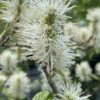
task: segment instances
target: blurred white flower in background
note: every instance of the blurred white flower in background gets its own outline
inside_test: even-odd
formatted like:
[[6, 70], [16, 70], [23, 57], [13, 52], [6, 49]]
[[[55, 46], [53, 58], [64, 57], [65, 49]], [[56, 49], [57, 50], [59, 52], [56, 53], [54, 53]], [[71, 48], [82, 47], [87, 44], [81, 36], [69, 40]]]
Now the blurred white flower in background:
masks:
[[76, 71], [75, 69], [76, 75], [76, 77], [78, 77], [80, 81], [90, 81], [91, 80], [92, 70], [88, 62], [86, 61], [85, 61], [81, 62], [81, 63], [76, 65]]
[[78, 30], [78, 25], [77, 27], [76, 23], [69, 22], [65, 24], [64, 27], [64, 33], [70, 35], [70, 36], [74, 36], [78, 31], [77, 28]]
[[[83, 92], [81, 88], [81, 84], [73, 84], [72, 83], [65, 85], [66, 84], [62, 84], [62, 87], [58, 90], [59, 94], [56, 95], [58, 96], [54, 99], [57, 100], [90, 100], [88, 99], [89, 95], [85, 96], [81, 96], [83, 95]], [[57, 99], [57, 97], [58, 97], [58, 98]]]
[[0, 56], [0, 62], [1, 66], [0, 66], [1, 68], [1, 72], [4, 74], [8, 75], [13, 73], [16, 69], [17, 63], [18, 63], [17, 54], [14, 53], [8, 50], [4, 51]]
[[[79, 43], [84, 43], [88, 42], [91, 37], [92, 37], [92, 34], [91, 29], [90, 31], [88, 27], [81, 27], [78, 31], [80, 32], [75, 34], [77, 34], [75, 38], [77, 42], [78, 41]], [[78, 39], [79, 39], [80, 40], [78, 40]]]
[[19, 73], [14, 73], [7, 82], [6, 85], [10, 87], [8, 87], [8, 92], [9, 92], [11, 96], [17, 99], [18, 98], [22, 98], [26, 96], [26, 94], [30, 92], [31, 86], [30, 81], [26, 74], [27, 73], [21, 72], [17, 72]]
[[91, 30], [87, 27], [79, 27], [77, 24], [70, 22], [66, 24], [65, 25], [64, 30], [65, 34], [67, 34], [71, 36], [73, 41], [74, 41], [79, 44], [86, 43], [87, 43], [92, 36], [93, 34]]
[[87, 19], [88, 20], [92, 22], [96, 21], [100, 21], [100, 8], [99, 7], [97, 8], [93, 8], [88, 10]]
[[88, 9], [87, 20], [89, 20], [89, 27], [91, 28], [94, 35], [93, 39], [95, 44], [94, 45], [95, 48], [97, 52], [100, 50], [100, 8], [99, 7], [97, 8], [93, 8], [89, 10]]
[[96, 64], [95, 69], [96, 72], [99, 76], [100, 74], [100, 62]]

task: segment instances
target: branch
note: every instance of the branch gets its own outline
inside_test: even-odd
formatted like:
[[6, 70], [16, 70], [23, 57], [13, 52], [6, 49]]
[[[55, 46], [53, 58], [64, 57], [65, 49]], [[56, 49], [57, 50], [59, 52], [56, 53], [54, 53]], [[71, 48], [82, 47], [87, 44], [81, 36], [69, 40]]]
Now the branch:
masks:
[[46, 67], [44, 67], [42, 68], [47, 78], [48, 82], [52, 89], [55, 94], [57, 94], [58, 93], [57, 88], [55, 85], [56, 84], [52, 81], [51, 76], [48, 72], [47, 73]]

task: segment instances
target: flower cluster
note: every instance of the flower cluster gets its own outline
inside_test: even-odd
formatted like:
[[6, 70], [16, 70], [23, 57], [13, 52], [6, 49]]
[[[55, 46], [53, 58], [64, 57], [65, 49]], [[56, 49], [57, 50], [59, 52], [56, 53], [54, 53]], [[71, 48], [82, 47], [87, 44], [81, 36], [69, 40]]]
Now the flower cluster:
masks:
[[83, 61], [85, 62], [81, 62], [81, 63], [76, 65], [76, 75], [80, 80], [81, 81], [90, 81], [91, 80], [92, 70], [89, 64], [87, 63], [89, 62]]
[[[59, 93], [55, 99], [56, 100], [90, 100], [88, 99], [89, 95], [85, 96], [81, 96], [83, 93], [81, 88], [81, 84], [70, 84], [72, 83], [66, 85], [64, 84], [62, 85], [60, 90], [59, 91], [58, 89]], [[57, 99], [57, 97], [58, 97], [58, 98]]]
[[4, 93], [7, 95], [10, 94], [12, 98], [17, 99], [21, 98], [25, 98], [27, 93], [30, 92], [30, 87], [31, 87], [29, 78], [28, 78], [26, 73], [21, 71], [17, 66], [18, 66], [18, 61], [19, 63], [20, 59], [18, 59], [18, 57], [17, 53], [14, 52], [10, 50], [7, 50], [3, 52], [0, 56], [0, 69], [1, 67], [0, 74], [0, 90], [3, 91], [4, 89]]
[[[33, 10], [33, 15], [32, 15], [34, 18], [32, 21], [32, 17], [29, 17], [28, 21], [25, 22], [24, 18], [22, 18], [22, 21], [18, 24], [20, 27], [16, 34], [16, 35], [18, 39], [18, 44], [24, 44], [24, 45], [28, 44], [30, 45], [27, 45], [31, 47], [25, 55], [32, 55], [28, 57], [31, 59], [36, 60], [43, 63], [47, 65], [47, 67], [52, 69], [55, 67], [62, 67], [62, 68], [70, 66], [75, 63], [74, 62], [73, 59], [75, 58], [76, 54], [74, 53], [75, 43], [70, 40], [70, 36], [65, 36], [64, 33], [63, 29], [65, 21], [67, 17], [65, 14], [66, 13], [73, 7], [67, 7], [70, 6], [70, 1], [67, 5], [66, 2], [66, 0], [60, 0], [56, 1], [52, 0], [32, 0], [29, 8]], [[27, 42], [22, 42], [25, 40]], [[36, 16], [33, 16], [34, 15]]]
[[16, 54], [11, 52], [12, 51], [4, 51], [0, 56], [0, 62], [3, 75], [4, 74], [9, 75], [13, 73], [16, 69], [17, 64], [18, 62], [17, 55]]
[[100, 39], [100, 8], [95, 8], [88, 10], [87, 19], [88, 21], [89, 19], [90, 25], [89, 26], [91, 27], [92, 31], [94, 34], [94, 39], [93, 37], [94, 40], [94, 44], [95, 42], [94, 46], [97, 52], [98, 50], [99, 52], [100, 47], [100, 43], [99, 45]]
[[[69, 66], [71, 66], [75, 64], [74, 58], [75, 59], [78, 55], [77, 46], [82, 44], [86, 45], [90, 41], [93, 35], [93, 30], [90, 25], [89, 27], [79, 27], [79, 26], [72, 23], [68, 23], [66, 24], [67, 19], [69, 18], [68, 13], [74, 6], [71, 6], [71, 4], [72, 0], [19, 0], [0, 0], [0, 1], [3, 5], [3, 9], [0, 9], [1, 14], [0, 15], [0, 19], [1, 19], [8, 23], [4, 32], [0, 37], [0, 42], [1, 40], [5, 42], [7, 39], [7, 43], [3, 43], [5, 44], [16, 47], [17, 46], [21, 47], [22, 53], [25, 56], [30, 60], [33, 60], [37, 62], [43, 67], [41, 67], [42, 72], [44, 72], [45, 79], [46, 79], [43, 87], [50, 87], [51, 91], [57, 94], [55, 98], [55, 100], [88, 100], [88, 96], [82, 96], [83, 94], [80, 84], [72, 84], [73, 82], [71, 79], [71, 75]], [[4, 51], [0, 56], [0, 62], [2, 70], [2, 74], [6, 75], [6, 79], [2, 79], [4, 83], [3, 86], [7, 85], [8, 87], [8, 93], [13, 99], [17, 100], [25, 98], [28, 92], [29, 94], [30, 90], [30, 81], [25, 72], [21, 71], [21, 69], [17, 68], [18, 60], [19, 56], [9, 51]], [[91, 80], [92, 70], [87, 62], [82, 62], [82, 63], [76, 65], [76, 75], [80, 80], [81, 81], [87, 81]], [[90, 20], [93, 26], [94, 21], [95, 20], [91, 19]], [[87, 19], [90, 19], [88, 14]], [[100, 17], [96, 17], [97, 19]], [[96, 36], [96, 40], [97, 42], [97, 38]], [[96, 15], [98, 16], [97, 12]], [[93, 18], [95, 18], [94, 15]], [[57, 88], [58, 90], [55, 89]]]
[[70, 22], [66, 24], [65, 25], [64, 30], [65, 34], [67, 34], [71, 36], [73, 41], [74, 41], [79, 44], [84, 44], [88, 43], [88, 42], [92, 36], [93, 35], [92, 30], [90, 27], [84, 27], [78, 26], [78, 25], [71, 22]]
[[8, 87], [9, 85], [8, 91], [9, 93], [12, 97], [17, 99], [18, 97], [21, 98], [25, 97], [27, 93], [31, 92], [30, 91], [30, 87], [31, 87], [29, 78], [25, 75], [27, 74], [23, 72], [17, 72], [19, 73], [14, 73], [10, 78], [6, 84]]

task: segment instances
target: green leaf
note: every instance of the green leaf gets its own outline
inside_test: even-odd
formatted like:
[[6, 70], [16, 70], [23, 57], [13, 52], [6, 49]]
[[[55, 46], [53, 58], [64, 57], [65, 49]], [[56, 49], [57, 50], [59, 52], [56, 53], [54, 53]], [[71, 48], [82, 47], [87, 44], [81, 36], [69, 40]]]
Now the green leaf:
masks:
[[37, 94], [35, 96], [32, 100], [52, 100], [52, 96], [49, 95], [51, 94], [47, 91], [44, 91], [40, 92]]

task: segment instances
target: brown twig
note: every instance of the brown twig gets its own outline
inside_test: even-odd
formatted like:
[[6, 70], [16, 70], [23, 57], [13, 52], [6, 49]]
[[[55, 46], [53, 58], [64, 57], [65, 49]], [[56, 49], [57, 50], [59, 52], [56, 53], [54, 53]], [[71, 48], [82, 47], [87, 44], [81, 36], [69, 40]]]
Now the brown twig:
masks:
[[57, 87], [56, 87], [54, 82], [52, 81], [52, 77], [47, 70], [47, 69], [48, 68], [44, 67], [42, 68], [47, 78], [48, 82], [52, 89], [55, 94], [59, 93], [57, 91]]

